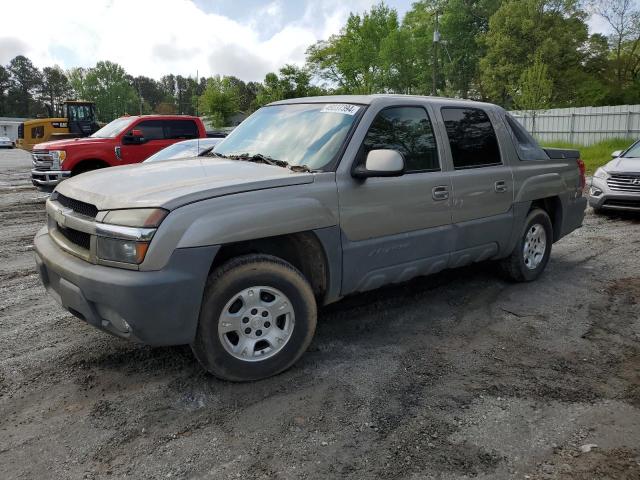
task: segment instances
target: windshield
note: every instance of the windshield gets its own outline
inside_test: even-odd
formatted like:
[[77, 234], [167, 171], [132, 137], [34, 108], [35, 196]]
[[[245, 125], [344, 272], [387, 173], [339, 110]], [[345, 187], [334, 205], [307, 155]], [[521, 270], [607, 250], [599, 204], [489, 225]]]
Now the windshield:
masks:
[[192, 157], [196, 157], [203, 152], [210, 149], [222, 140], [221, 138], [203, 138], [179, 142], [167, 147], [148, 158], [143, 162], [146, 163], [163, 161], [187, 158]]
[[98, 138], [114, 138], [121, 132], [131, 123], [136, 119], [133, 117], [123, 117], [112, 121], [91, 135], [91, 137]]
[[640, 158], [640, 142], [635, 142], [625, 153], [624, 151], [623, 157], [626, 158]]
[[341, 104], [323, 104], [289, 104], [263, 107], [248, 118], [240, 125], [221, 143], [214, 148], [213, 152], [225, 156], [242, 155], [253, 156], [258, 154], [278, 160], [284, 161], [293, 166], [306, 166], [314, 170], [319, 170], [331, 163], [344, 141], [358, 113], [363, 107], [357, 105]]

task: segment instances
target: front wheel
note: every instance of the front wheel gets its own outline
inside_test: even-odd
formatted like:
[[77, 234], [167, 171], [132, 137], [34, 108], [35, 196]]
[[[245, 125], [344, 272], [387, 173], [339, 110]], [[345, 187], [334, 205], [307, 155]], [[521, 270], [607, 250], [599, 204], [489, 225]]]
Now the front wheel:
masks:
[[290, 264], [276, 257], [265, 255], [246, 255], [231, 260], [214, 271], [210, 276], [206, 286], [195, 340], [192, 349], [196, 357], [206, 370], [222, 379], [234, 381], [248, 381], [262, 379], [280, 373], [294, 364], [306, 350], [315, 332], [317, 309], [314, 295], [310, 285], [302, 274]]
[[504, 272], [511, 280], [522, 282], [534, 281], [544, 271], [549, 259], [553, 241], [553, 229], [549, 216], [544, 210], [536, 208], [529, 213], [519, 240], [510, 256], [501, 261], [501, 265]]

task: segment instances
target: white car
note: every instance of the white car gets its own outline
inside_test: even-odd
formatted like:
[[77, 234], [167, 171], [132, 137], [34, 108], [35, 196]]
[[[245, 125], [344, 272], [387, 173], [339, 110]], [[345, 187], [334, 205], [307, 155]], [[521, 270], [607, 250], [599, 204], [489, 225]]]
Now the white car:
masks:
[[10, 139], [9, 137], [1, 136], [0, 137], [0, 148], [9, 148], [11, 149], [15, 147], [15, 142]]
[[197, 157], [206, 155], [224, 138], [210, 138], [201, 138], [191, 139], [175, 143], [159, 151], [145, 160], [143, 163], [151, 163], [163, 161]]

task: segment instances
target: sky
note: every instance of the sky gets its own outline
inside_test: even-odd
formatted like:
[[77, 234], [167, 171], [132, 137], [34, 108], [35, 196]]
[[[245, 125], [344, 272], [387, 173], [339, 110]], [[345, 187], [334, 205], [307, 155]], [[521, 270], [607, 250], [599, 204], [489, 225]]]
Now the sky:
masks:
[[[39, 68], [56, 64], [65, 69], [78, 66], [91, 68], [98, 60], [110, 60], [120, 64], [133, 76], [144, 75], [158, 79], [167, 72], [187, 76], [234, 75], [246, 81], [261, 81], [268, 72], [275, 71], [287, 63], [303, 64], [305, 51], [309, 45], [340, 31], [350, 12], [361, 12], [369, 9], [380, 0], [106, 0], [28, 0], [28, 8], [21, 1], [11, 0], [2, 4], [2, 21], [0, 25], [0, 64], [5, 64], [18, 54], [27, 55]], [[402, 18], [414, 0], [386, 0], [386, 4], [396, 9]], [[591, 31], [606, 32], [606, 26], [600, 18], [592, 17], [589, 22]]]

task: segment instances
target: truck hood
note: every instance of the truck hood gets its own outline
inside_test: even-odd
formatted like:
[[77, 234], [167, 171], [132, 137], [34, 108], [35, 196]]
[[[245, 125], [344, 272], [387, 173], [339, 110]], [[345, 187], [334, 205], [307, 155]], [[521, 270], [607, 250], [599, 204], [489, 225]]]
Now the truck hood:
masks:
[[604, 168], [608, 173], [640, 173], [640, 158], [628, 158], [620, 157], [610, 161]]
[[88, 172], [64, 181], [55, 190], [68, 197], [92, 204], [100, 210], [131, 208], [160, 207], [171, 210], [186, 204], [214, 197], [263, 189], [311, 183], [315, 180], [312, 173], [298, 173], [279, 167], [243, 161], [202, 157], [197, 159], [180, 160], [112, 167]]
[[59, 140], [41, 143], [34, 146], [34, 150], [50, 150], [63, 149], [69, 147], [84, 145], [89, 145], [93, 143], [98, 143], [103, 142], [106, 140], [114, 140], [110, 139], [87, 137], [83, 138], [78, 138]]

